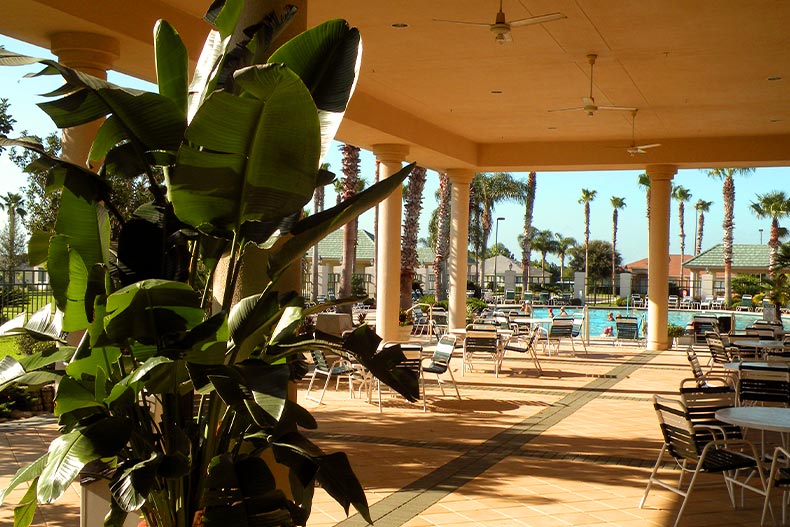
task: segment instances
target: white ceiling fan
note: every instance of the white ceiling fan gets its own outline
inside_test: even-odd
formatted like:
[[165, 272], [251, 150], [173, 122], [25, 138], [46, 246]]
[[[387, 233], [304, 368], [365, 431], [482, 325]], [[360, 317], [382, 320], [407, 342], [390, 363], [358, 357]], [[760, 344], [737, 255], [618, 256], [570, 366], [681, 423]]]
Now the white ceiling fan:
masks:
[[597, 110], [629, 111], [635, 112], [638, 109], [633, 107], [613, 106], [602, 106], [596, 105], [592, 94], [593, 88], [593, 69], [597, 58], [597, 54], [588, 54], [587, 58], [590, 65], [590, 86], [589, 95], [586, 97], [582, 97], [583, 106], [549, 110], [549, 112], [582, 111], [586, 112], [588, 116], [593, 116]]
[[487, 27], [495, 36], [495, 40], [499, 43], [512, 42], [511, 28], [543, 23], [568, 18], [560, 12], [536, 16], [507, 22], [502, 7], [503, 0], [500, 0], [500, 7], [493, 24], [488, 23], [438, 19], [433, 19], [434, 22], [438, 22], [460, 24], [482, 27]]
[[634, 156], [638, 154], [646, 154], [647, 149], [653, 148], [661, 146], [661, 144], [655, 143], [654, 144], [636, 145], [635, 138], [635, 121], [638, 109], [632, 109], [632, 139], [631, 146], [626, 149], [627, 153], [631, 156]]

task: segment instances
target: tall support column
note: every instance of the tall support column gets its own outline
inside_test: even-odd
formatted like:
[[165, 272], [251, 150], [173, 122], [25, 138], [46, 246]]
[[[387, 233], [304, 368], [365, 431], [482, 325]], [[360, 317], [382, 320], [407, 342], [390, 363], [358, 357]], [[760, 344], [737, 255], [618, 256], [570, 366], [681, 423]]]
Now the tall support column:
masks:
[[466, 288], [468, 264], [468, 244], [470, 184], [474, 176], [474, 171], [467, 169], [448, 169], [447, 174], [451, 184], [451, 206], [450, 245], [448, 262], [449, 286], [449, 329], [461, 329], [466, 327]]
[[673, 165], [652, 165], [647, 167], [646, 172], [650, 179], [650, 206], [648, 260], [648, 318], [647, 349], [652, 350], [666, 350], [669, 346], [669, 339], [667, 335], [668, 312], [669, 244], [670, 200], [672, 180], [677, 171], [677, 167]]
[[[401, 226], [402, 192], [399, 188], [379, 204], [378, 239], [376, 261], [377, 270], [376, 291], [376, 333], [384, 340], [398, 340], [398, 319], [400, 303]], [[373, 146], [372, 151], [380, 163], [379, 178], [381, 182], [396, 173], [402, 168], [402, 163], [408, 154], [408, 146], [399, 144], [381, 144]]]
[[[63, 32], [54, 34], [51, 39], [51, 50], [58, 58], [59, 62], [71, 68], [84, 72], [101, 79], [107, 79], [107, 71], [111, 68], [113, 63], [120, 55], [119, 42], [114, 38], [103, 35], [81, 32]], [[102, 121], [99, 120], [75, 127], [63, 129], [62, 134], [62, 158], [76, 164], [82, 164], [86, 163], [91, 144]]]

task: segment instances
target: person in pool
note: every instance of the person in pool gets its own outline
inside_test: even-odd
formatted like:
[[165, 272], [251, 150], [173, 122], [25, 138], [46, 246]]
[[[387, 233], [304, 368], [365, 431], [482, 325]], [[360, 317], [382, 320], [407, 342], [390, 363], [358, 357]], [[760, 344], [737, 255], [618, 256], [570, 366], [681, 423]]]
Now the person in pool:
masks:
[[[606, 337], [613, 336], [613, 327], [614, 326], [611, 325], [607, 326], [603, 329], [603, 333], [600, 335]], [[607, 321], [612, 321], [614, 323], [615, 319], [612, 312], [608, 312], [607, 317]]]

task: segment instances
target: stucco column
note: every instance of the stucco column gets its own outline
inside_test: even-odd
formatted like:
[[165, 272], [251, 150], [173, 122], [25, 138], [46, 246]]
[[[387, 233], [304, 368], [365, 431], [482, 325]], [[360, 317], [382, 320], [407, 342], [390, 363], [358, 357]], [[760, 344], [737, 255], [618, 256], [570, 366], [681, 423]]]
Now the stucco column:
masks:
[[[51, 39], [51, 50], [58, 58], [59, 63], [101, 79], [107, 79], [107, 71], [111, 68], [113, 63], [120, 55], [119, 42], [114, 38], [99, 34], [80, 32], [64, 32], [54, 34]], [[102, 121], [98, 120], [82, 125], [62, 130], [62, 158], [76, 164], [85, 164], [93, 140]]]
[[[377, 272], [376, 287], [376, 332], [383, 340], [398, 340], [398, 317], [400, 305], [401, 226], [402, 204], [402, 193], [399, 187], [388, 197], [379, 204], [378, 239], [376, 259]], [[408, 146], [399, 144], [373, 145], [372, 151], [380, 163], [379, 178], [381, 182], [396, 173], [402, 168], [402, 163], [408, 154]]]
[[461, 329], [466, 327], [466, 290], [468, 263], [468, 244], [470, 184], [474, 176], [474, 171], [467, 169], [448, 169], [446, 172], [451, 183], [451, 214], [448, 267], [449, 281], [449, 319], [448, 323], [450, 329]]
[[672, 180], [677, 171], [677, 167], [673, 165], [652, 165], [647, 167], [646, 172], [650, 179], [650, 206], [648, 260], [648, 318], [647, 349], [652, 350], [666, 350], [669, 346], [669, 339], [667, 335], [668, 317], [669, 240], [670, 202]]

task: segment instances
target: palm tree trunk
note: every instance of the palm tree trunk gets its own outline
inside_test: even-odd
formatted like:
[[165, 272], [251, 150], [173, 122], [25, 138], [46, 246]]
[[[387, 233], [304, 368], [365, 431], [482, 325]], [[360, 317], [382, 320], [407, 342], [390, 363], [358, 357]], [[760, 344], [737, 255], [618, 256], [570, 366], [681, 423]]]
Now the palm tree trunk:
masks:
[[615, 259], [616, 251], [617, 234], [618, 216], [618, 210], [615, 208], [613, 211], [612, 222], [613, 220], [612, 245], [611, 274], [611, 286], [612, 296], [614, 297], [616, 293], [616, 287], [615, 283], [616, 277], [616, 257]]
[[723, 243], [724, 277], [725, 298], [728, 306], [731, 298], [731, 288], [733, 249], [734, 208], [735, 191], [733, 176], [729, 172], [724, 180], [723, 189], [724, 216], [723, 223], [723, 228], [724, 232]]
[[412, 286], [415, 274], [415, 268], [418, 264], [417, 247], [419, 224], [419, 219], [422, 207], [422, 197], [427, 171], [424, 167], [415, 166], [410, 175], [405, 197], [402, 242], [400, 288], [400, 305], [402, 310], [411, 307]]
[[437, 302], [446, 300], [446, 289], [444, 281], [445, 275], [444, 270], [446, 265], [448, 242], [449, 236], [445, 234], [449, 229], [450, 189], [449, 179], [446, 173], [439, 174], [439, 203], [437, 223], [437, 232], [435, 250], [435, 256], [433, 266], [435, 290], [435, 298]]
[[775, 279], [776, 269], [776, 262], [779, 245], [779, 223], [777, 217], [773, 217], [771, 222], [770, 235], [768, 244], [770, 249], [769, 256], [769, 275], [772, 280]]
[[681, 286], [684, 278], [683, 264], [684, 262], [685, 242], [684, 215], [685, 211], [684, 204], [681, 200], [678, 207], [679, 211], [679, 227], [680, 249], [680, 270]]
[[531, 235], [534, 208], [534, 204], [536, 193], [536, 172], [529, 173], [525, 190], [525, 196], [524, 198], [525, 206], [524, 227], [522, 245], [522, 293], [526, 293], [529, 287], [530, 275], [531, 243]]
[[[343, 257], [340, 280], [339, 297], [346, 298], [353, 296], [353, 277], [356, 261], [357, 231], [357, 220], [355, 219], [345, 225], [344, 229], [342, 253]], [[357, 193], [359, 178], [360, 148], [355, 146], [346, 144], [341, 147], [343, 155], [342, 162], [342, 171], [344, 175], [342, 200], [347, 200]], [[337, 308], [339, 312], [352, 313], [352, 306], [348, 304]]]

